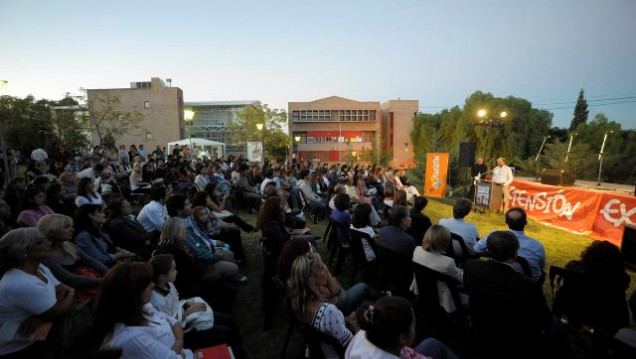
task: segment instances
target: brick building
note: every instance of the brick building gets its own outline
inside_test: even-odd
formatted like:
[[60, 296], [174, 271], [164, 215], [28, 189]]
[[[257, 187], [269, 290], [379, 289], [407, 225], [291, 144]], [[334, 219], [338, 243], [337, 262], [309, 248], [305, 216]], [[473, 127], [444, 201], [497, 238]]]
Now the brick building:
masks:
[[[185, 124], [183, 116], [183, 93], [180, 88], [167, 85], [160, 79], [154, 77], [148, 82], [131, 82], [129, 88], [104, 89], [87, 89], [88, 102], [93, 104], [98, 112], [103, 111], [104, 103], [95, 99], [113, 96], [119, 96], [120, 102], [114, 110], [126, 112], [139, 112], [145, 117], [141, 125], [143, 129], [116, 138], [116, 146], [123, 145], [129, 146], [134, 143], [137, 147], [142, 143], [149, 152], [155, 149], [157, 145], [164, 147], [169, 142], [185, 138]], [[95, 145], [99, 144], [97, 133], [93, 130], [92, 141]]]
[[[323, 162], [344, 162], [349, 156], [364, 159], [375, 145], [381, 153], [393, 153], [392, 167], [413, 158], [413, 145], [410, 141], [409, 135], [413, 125], [413, 118], [417, 112], [419, 104], [417, 100], [393, 100], [380, 104], [380, 102], [361, 102], [335, 96], [308, 102], [288, 102], [289, 132], [294, 144], [293, 149], [300, 159], [307, 161], [317, 157]], [[300, 142], [295, 141], [296, 136], [300, 137]]]

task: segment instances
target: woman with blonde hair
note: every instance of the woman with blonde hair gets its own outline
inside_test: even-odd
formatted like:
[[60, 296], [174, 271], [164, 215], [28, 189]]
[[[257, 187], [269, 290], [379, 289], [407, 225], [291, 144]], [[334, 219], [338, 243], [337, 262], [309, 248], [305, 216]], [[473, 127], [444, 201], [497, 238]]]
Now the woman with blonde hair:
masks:
[[108, 267], [91, 257], [78, 247], [72, 241], [74, 231], [72, 218], [59, 214], [50, 214], [41, 218], [38, 223], [37, 228], [42, 235], [52, 243], [51, 248], [50, 255], [43, 259], [42, 263], [47, 266], [59, 281], [67, 285], [76, 289], [95, 289], [99, 285], [100, 279], [108, 270]]
[[296, 258], [292, 266], [291, 276], [288, 280], [289, 290], [292, 308], [297, 318], [316, 330], [337, 340], [340, 347], [321, 342], [322, 355], [326, 358], [337, 358], [342, 357], [343, 351], [353, 337], [353, 333], [347, 328], [344, 315], [333, 302], [337, 302], [339, 296], [333, 293], [341, 294], [342, 290], [329, 272], [318, 253], [308, 253]]
[[[447, 228], [440, 225], [432, 225], [425, 234], [421, 246], [415, 248], [413, 255], [413, 261], [421, 265], [443, 274], [447, 275], [461, 283], [463, 279], [463, 270], [457, 267], [453, 258], [444, 255], [446, 249], [451, 242], [451, 236], [450, 232]], [[440, 304], [448, 313], [454, 312], [458, 303], [454, 303], [450, 290], [446, 284], [438, 281], [438, 292]], [[415, 294], [419, 294], [415, 278], [410, 288]], [[462, 302], [467, 303], [467, 296], [462, 294]]]

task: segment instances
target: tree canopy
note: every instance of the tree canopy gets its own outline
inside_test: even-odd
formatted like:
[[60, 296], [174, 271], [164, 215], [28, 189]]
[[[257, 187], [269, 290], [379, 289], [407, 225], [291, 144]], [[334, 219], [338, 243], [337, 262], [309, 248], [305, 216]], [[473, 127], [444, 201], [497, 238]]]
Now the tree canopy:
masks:
[[[262, 142], [267, 155], [274, 156], [285, 156], [291, 143], [291, 141], [287, 133], [283, 131], [283, 127], [287, 125], [287, 115], [286, 111], [278, 109], [271, 109], [265, 104], [258, 104], [255, 106], [246, 107], [243, 111], [236, 113], [228, 124], [228, 129], [235, 132], [232, 142], [234, 144], [244, 144], [248, 142]], [[263, 124], [262, 130], [258, 130], [257, 124]]]
[[581, 88], [574, 111], [573, 116], [569, 130], [572, 131], [574, 130], [581, 124], [587, 123], [588, 117], [589, 112], [587, 102], [584, 96], [584, 90]]
[[107, 144], [107, 140], [119, 137], [128, 134], [141, 134], [147, 132], [143, 127], [144, 115], [137, 111], [131, 112], [121, 111], [118, 107], [121, 101], [120, 97], [116, 95], [109, 96], [107, 95], [96, 94], [95, 96], [87, 99], [87, 104], [88, 112], [82, 116], [82, 122], [89, 128], [97, 134], [101, 146]]

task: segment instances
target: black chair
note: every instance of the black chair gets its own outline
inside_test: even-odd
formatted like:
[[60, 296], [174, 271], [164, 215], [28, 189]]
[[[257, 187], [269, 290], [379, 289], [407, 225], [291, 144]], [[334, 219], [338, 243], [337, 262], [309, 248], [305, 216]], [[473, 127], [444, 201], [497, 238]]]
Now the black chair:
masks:
[[302, 335], [309, 351], [309, 359], [323, 359], [325, 356], [320, 345], [324, 343], [332, 346], [339, 358], [344, 358], [345, 349], [335, 337], [325, 334], [314, 328], [296, 315], [293, 315], [295, 325]]
[[[445, 255], [450, 257], [454, 259], [457, 266], [462, 267], [464, 262], [471, 257], [470, 252], [463, 238], [459, 235], [451, 232], [451, 241], [445, 250]], [[462, 251], [461, 253], [455, 253], [455, 249], [453, 245], [454, 241], [458, 243]]]
[[278, 300], [286, 295], [286, 285], [279, 280], [276, 271], [277, 259], [267, 248], [267, 238], [261, 238], [260, 242], [262, 255], [264, 264], [261, 282], [262, 294], [262, 302], [264, 314], [264, 330], [268, 330], [272, 327], [274, 311], [276, 310]]
[[349, 228], [344, 224], [333, 220], [333, 228], [332, 232], [335, 232], [335, 239], [332, 243], [331, 247], [329, 264], [331, 265], [332, 261], [337, 252], [337, 259], [336, 266], [334, 270], [334, 275], [339, 275], [340, 271], [341, 271], [347, 256], [351, 250], [349, 246], [350, 241], [349, 234]]
[[410, 285], [413, 279], [413, 273], [411, 265], [412, 258], [407, 258], [385, 247], [379, 246], [378, 249], [378, 259], [380, 271], [380, 288], [389, 290], [395, 295], [403, 296], [408, 298], [411, 297], [409, 290]]
[[327, 248], [330, 249], [331, 247], [332, 242], [331, 241], [331, 235], [333, 231], [333, 219], [332, 221], [330, 214], [328, 218], [329, 221], [326, 228], [323, 238], [323, 241], [328, 241], [327, 244]]
[[306, 214], [312, 219], [314, 224], [318, 224], [318, 213], [309, 205], [309, 201], [306, 199], [304, 194], [302, 190], [299, 190], [299, 195], [301, 202], [301, 211]]
[[350, 283], [355, 283], [354, 281], [359, 265], [363, 266], [365, 275], [364, 276], [366, 283], [369, 283], [373, 269], [373, 265], [367, 261], [366, 255], [362, 241], [363, 238], [370, 244], [377, 259], [377, 251], [374, 247], [374, 242], [368, 233], [363, 232], [353, 229], [349, 229], [349, 243], [352, 256], [353, 266], [351, 276]]
[[415, 262], [411, 262], [419, 293], [417, 299], [416, 304], [420, 304], [436, 313], [449, 314], [439, 303], [438, 281], [446, 284], [450, 291], [456, 308], [455, 314], [463, 315], [465, 311], [462, 305], [460, 293], [461, 283], [455, 279], [445, 274], [438, 272]]
[[524, 275], [525, 276], [531, 279], [532, 277], [530, 266], [528, 262], [524, 257], [518, 256], [517, 256], [515, 260], [515, 262], [519, 264], [521, 268]]

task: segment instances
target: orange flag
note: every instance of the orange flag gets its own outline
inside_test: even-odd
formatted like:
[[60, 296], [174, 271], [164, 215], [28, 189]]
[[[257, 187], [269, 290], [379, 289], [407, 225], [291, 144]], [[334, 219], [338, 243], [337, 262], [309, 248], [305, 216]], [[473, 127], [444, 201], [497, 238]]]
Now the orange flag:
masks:
[[445, 197], [448, 168], [449, 154], [447, 153], [427, 153], [426, 167], [424, 195], [428, 197]]

